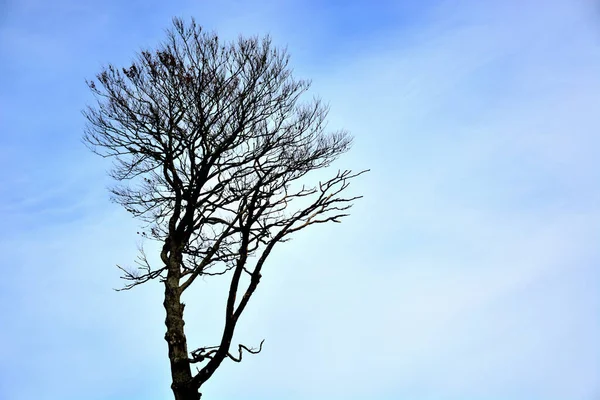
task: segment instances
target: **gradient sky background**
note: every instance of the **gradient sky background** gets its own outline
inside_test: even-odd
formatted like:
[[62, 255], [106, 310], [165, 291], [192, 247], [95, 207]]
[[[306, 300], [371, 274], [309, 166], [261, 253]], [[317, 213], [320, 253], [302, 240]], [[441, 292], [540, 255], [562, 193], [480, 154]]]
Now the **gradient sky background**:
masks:
[[[313, 92], [331, 103], [330, 126], [347, 128], [355, 134], [355, 147], [334, 167], [373, 170], [354, 184], [353, 191], [365, 195], [345, 222], [306, 231], [274, 253], [257, 292], [240, 323], [235, 339], [251, 345], [266, 337], [264, 352], [239, 364], [227, 362], [203, 389], [205, 399], [544, 400], [599, 400], [600, 391], [600, 5], [593, 0], [335, 1], [160, 1], [1, 0], [0, 6], [0, 201], [2, 276], [0, 283], [0, 400], [155, 400], [171, 398], [159, 283], [120, 294], [117, 263], [128, 265], [136, 257], [137, 223], [107, 199], [107, 162], [89, 153], [80, 142], [84, 121], [80, 111], [91, 99], [83, 79], [93, 78], [103, 64], [126, 65], [139, 49], [157, 44], [174, 16], [191, 17], [224, 37], [270, 33], [277, 44], [288, 46], [296, 76], [313, 79]], [[215, 344], [224, 310], [223, 280], [200, 282], [186, 309], [189, 347]]]

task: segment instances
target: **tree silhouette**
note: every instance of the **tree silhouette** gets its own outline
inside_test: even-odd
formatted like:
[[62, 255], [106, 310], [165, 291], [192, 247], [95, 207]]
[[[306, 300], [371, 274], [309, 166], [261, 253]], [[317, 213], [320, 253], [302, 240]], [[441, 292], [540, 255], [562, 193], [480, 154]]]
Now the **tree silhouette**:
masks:
[[[98, 101], [83, 112], [88, 122], [83, 140], [94, 153], [115, 160], [110, 175], [118, 182], [111, 190], [112, 199], [146, 224], [144, 236], [161, 243], [160, 266], [151, 266], [142, 250], [139, 261], [140, 267], [134, 271], [123, 269], [127, 290], [156, 278], [164, 284], [165, 321], [174, 396], [178, 400], [200, 399], [200, 388], [227, 358], [239, 362], [244, 351], [255, 354], [261, 350], [239, 345], [237, 356], [230, 352], [235, 327], [260, 281], [262, 268], [275, 245], [287, 240], [291, 234], [314, 224], [341, 221], [357, 197], [341, 197], [351, 180], [364, 172], [339, 171], [327, 180], [308, 186], [303, 178], [311, 172], [325, 167], [350, 148], [351, 138], [346, 131], [325, 132], [328, 109], [318, 99], [302, 103], [299, 98], [309, 89], [309, 82], [293, 79], [286, 51], [274, 47], [269, 38], [240, 38], [234, 42], [223, 42], [216, 34], [203, 31], [193, 20], [188, 26], [181, 19], [174, 19], [173, 28], [167, 31], [167, 40], [155, 50], [141, 52], [128, 68], [119, 68], [109, 65], [88, 84]], [[200, 276], [230, 274], [225, 320], [220, 344], [189, 351], [184, 329], [184, 306], [180, 297]], [[245, 274], [249, 283], [243, 285]]]

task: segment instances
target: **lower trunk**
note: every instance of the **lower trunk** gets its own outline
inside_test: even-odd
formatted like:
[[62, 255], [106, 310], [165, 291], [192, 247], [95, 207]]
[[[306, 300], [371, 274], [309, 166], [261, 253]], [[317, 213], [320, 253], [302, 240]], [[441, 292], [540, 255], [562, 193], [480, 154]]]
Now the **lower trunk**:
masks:
[[184, 331], [184, 324], [183, 316], [184, 306], [181, 302], [179, 291], [178, 279], [168, 276], [165, 285], [165, 292], [164, 305], [166, 312], [166, 317], [165, 324], [167, 328], [165, 339], [168, 344], [168, 351], [170, 362], [172, 379], [172, 383], [171, 387], [174, 394], [175, 400], [199, 400], [201, 396], [197, 389], [193, 387], [191, 369], [188, 357], [187, 343]]
[[177, 389], [173, 388], [173, 391], [175, 396], [175, 400], [200, 400], [201, 396], [197, 389], [191, 388]]

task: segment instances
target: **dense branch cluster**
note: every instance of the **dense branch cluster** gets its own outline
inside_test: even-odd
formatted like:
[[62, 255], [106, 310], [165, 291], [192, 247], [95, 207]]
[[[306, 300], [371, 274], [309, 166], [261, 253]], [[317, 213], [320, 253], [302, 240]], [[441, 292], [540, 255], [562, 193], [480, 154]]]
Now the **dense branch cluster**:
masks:
[[[131, 66], [120, 69], [110, 65], [88, 84], [99, 102], [84, 112], [89, 123], [83, 140], [95, 153], [115, 160], [111, 175], [120, 183], [111, 189], [113, 199], [134, 216], [146, 221], [148, 230], [144, 235], [161, 243], [162, 265], [151, 267], [142, 251], [140, 258], [141, 270], [124, 272], [129, 288], [159, 277], [165, 282], [165, 306], [167, 310], [167, 336], [178, 334], [169, 325], [169, 314], [180, 314], [166, 303], [176, 300], [200, 276], [232, 272], [223, 338], [219, 345], [176, 362], [208, 362], [193, 379], [193, 386], [198, 387], [209, 378], [224, 358], [241, 359], [242, 349], [255, 352], [243, 346], [239, 348], [239, 357], [230, 356], [229, 349], [234, 327], [259, 282], [263, 265], [275, 245], [294, 232], [313, 224], [341, 221], [357, 197], [341, 197], [350, 180], [363, 172], [340, 171], [331, 178], [308, 187], [300, 181], [310, 172], [327, 166], [350, 147], [352, 138], [344, 131], [325, 133], [327, 108], [317, 99], [307, 103], [299, 100], [309, 87], [309, 82], [292, 78], [287, 53], [273, 47], [269, 38], [243, 38], [226, 44], [213, 33], [207, 33], [193, 22], [188, 26], [176, 19], [166, 41], [158, 50], [141, 52]], [[244, 291], [239, 288], [244, 273], [251, 279]]]

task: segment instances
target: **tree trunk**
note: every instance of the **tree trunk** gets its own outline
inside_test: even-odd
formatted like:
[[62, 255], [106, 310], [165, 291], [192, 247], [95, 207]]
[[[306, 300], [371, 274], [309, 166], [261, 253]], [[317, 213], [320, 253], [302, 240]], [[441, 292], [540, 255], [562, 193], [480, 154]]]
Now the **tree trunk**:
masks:
[[172, 383], [171, 387], [174, 394], [175, 400], [199, 400], [201, 396], [197, 389], [193, 387], [191, 369], [188, 359], [188, 354], [186, 337], [184, 331], [184, 322], [183, 318], [184, 304], [181, 303], [179, 285], [179, 278], [178, 273], [172, 273], [172, 268], [168, 273], [165, 285], [165, 292], [164, 305], [166, 312], [165, 324], [167, 328], [165, 339], [168, 344], [168, 351], [170, 362], [172, 379]]

